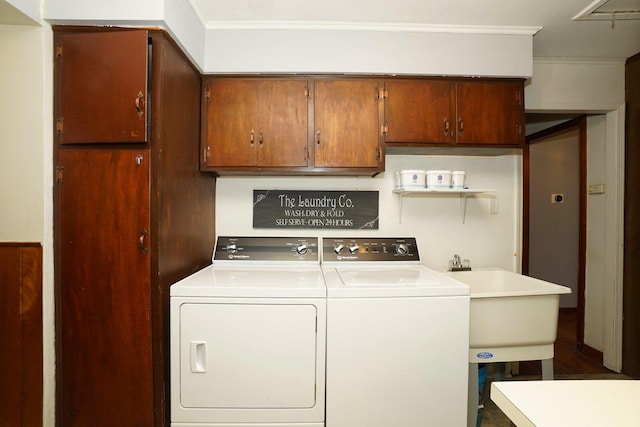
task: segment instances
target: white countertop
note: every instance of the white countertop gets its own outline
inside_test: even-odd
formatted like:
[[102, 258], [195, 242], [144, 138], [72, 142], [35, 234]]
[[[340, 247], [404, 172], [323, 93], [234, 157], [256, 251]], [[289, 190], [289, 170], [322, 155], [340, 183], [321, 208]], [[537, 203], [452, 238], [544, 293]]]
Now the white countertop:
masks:
[[493, 382], [491, 386], [491, 398], [516, 426], [557, 427], [591, 427], [614, 426], [619, 427], [640, 425], [637, 414], [640, 403], [640, 381], [632, 380], [555, 380], [553, 381], [515, 381]]

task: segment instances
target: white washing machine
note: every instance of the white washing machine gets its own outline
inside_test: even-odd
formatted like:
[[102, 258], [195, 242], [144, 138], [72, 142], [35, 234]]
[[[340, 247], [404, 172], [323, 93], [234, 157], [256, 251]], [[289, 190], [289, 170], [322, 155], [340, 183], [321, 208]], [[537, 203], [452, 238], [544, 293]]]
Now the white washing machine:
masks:
[[212, 265], [171, 286], [170, 308], [171, 322], [171, 426], [187, 426], [324, 427], [325, 393], [326, 290], [319, 262], [318, 238], [256, 237], [218, 237]]
[[421, 265], [415, 239], [343, 238], [323, 238], [322, 266], [327, 287], [327, 342], [326, 427], [388, 427], [463, 426], [467, 425], [469, 314], [470, 299], [468, 286]]

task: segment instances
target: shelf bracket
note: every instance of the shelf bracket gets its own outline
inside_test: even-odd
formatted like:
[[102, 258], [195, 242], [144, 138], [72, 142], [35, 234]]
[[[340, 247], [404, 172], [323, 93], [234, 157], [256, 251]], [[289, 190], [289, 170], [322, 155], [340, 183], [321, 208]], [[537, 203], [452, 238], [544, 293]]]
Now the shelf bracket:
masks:
[[398, 195], [399, 199], [399, 217], [398, 215], [399, 224], [402, 224], [402, 218], [403, 206], [403, 202], [404, 198], [403, 195]]
[[466, 194], [460, 193], [460, 206], [461, 210], [462, 224], [465, 224], [466, 212], [466, 204], [467, 198]]

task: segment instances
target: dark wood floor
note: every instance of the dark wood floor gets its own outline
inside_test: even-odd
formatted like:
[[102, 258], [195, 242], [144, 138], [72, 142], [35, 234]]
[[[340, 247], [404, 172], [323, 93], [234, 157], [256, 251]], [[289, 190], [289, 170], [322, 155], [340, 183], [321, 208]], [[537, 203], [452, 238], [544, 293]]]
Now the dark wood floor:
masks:
[[[577, 350], [576, 341], [576, 310], [570, 309], [560, 309], [558, 324], [558, 332], [556, 341], [554, 347], [554, 375], [573, 374], [592, 374], [611, 373], [613, 372], [602, 365], [602, 362], [594, 359]], [[520, 362], [519, 371], [520, 375], [541, 375], [541, 366], [539, 362]]]

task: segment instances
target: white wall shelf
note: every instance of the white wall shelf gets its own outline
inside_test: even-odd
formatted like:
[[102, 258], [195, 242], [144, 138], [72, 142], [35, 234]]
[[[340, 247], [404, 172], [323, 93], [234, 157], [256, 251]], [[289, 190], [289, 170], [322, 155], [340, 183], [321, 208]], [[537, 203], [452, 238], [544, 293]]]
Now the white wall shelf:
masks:
[[458, 196], [460, 199], [461, 215], [463, 224], [465, 223], [466, 211], [466, 202], [468, 197], [486, 193], [495, 193], [495, 190], [483, 189], [451, 189], [447, 188], [441, 189], [398, 187], [393, 190], [393, 193], [400, 197], [399, 212], [399, 223], [401, 223], [402, 217], [403, 201], [404, 197], [411, 196]]

